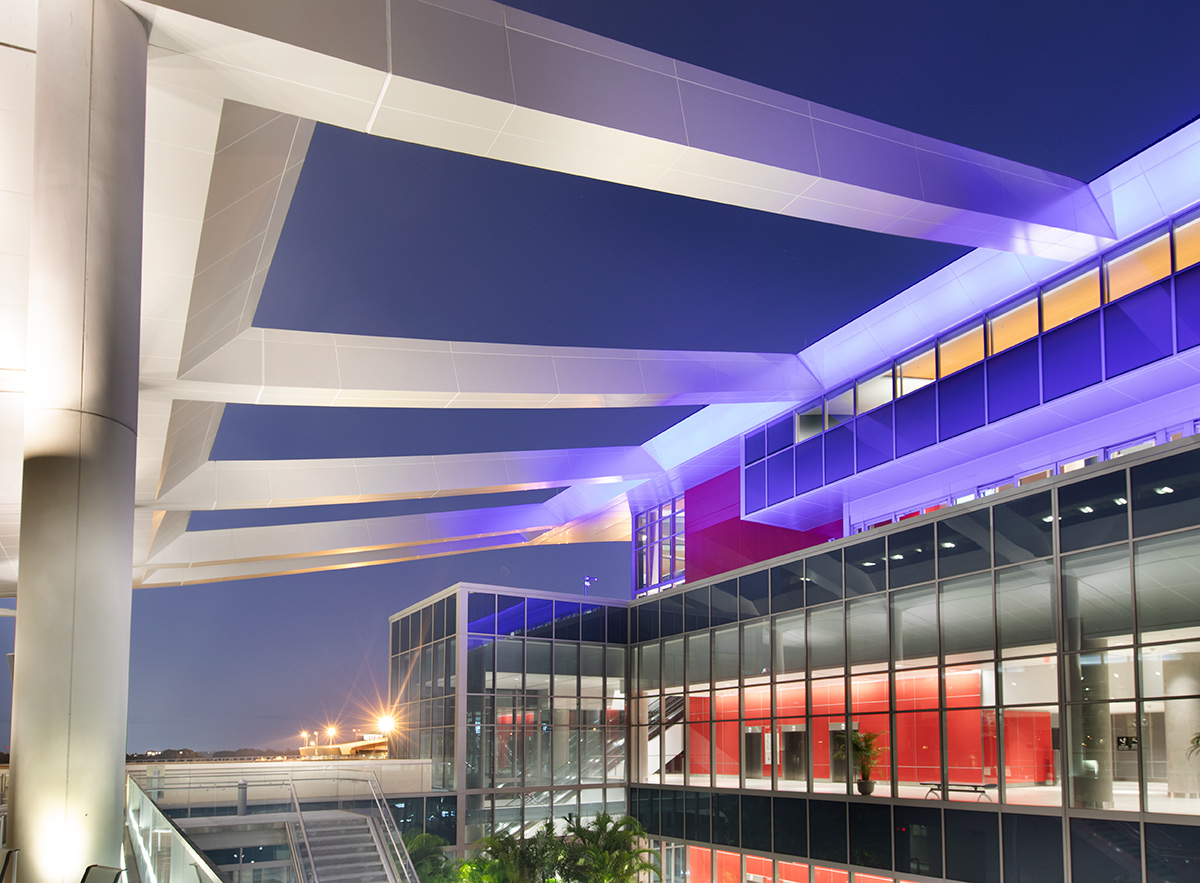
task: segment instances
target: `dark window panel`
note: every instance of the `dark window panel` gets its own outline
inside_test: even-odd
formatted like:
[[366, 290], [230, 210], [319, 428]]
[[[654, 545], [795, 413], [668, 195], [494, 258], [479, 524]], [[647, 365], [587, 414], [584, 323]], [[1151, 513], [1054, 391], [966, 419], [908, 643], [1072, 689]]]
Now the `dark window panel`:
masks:
[[1062, 820], [1056, 816], [1039, 816], [1005, 813], [1002, 818], [1004, 863], [1005, 867], [1004, 878], [1005, 883], [1064, 883]]
[[1142, 536], [1200, 524], [1200, 448], [1160, 460], [1132, 467], [1131, 476], [1134, 536]]
[[895, 401], [894, 408], [895, 434], [895, 451], [897, 458], [933, 444], [937, 441], [937, 413], [936, 384], [932, 384]]
[[770, 612], [769, 605], [770, 596], [769, 585], [769, 571], [763, 570], [738, 578], [739, 606], [739, 619], [744, 620], [766, 615]]
[[764, 428], [750, 433], [745, 437], [744, 444], [744, 464], [749, 464], [760, 461], [766, 457], [766, 429]]
[[857, 462], [859, 471], [893, 460], [894, 437], [893, 414], [891, 403], [873, 410], [857, 419], [855, 432], [857, 449]]
[[771, 600], [771, 609], [776, 613], [799, 609], [804, 606], [804, 562], [800, 560], [772, 568], [770, 572]]
[[649, 834], [661, 835], [660, 804], [660, 792], [656, 789], [642, 789], [643, 811], [646, 815], [647, 821], [643, 823]]
[[426, 798], [426, 832], [434, 834], [445, 839], [449, 845], [455, 845], [457, 841], [457, 833], [456, 818], [457, 800], [456, 796], [443, 796]]
[[709, 589], [707, 586], [687, 591], [684, 596], [684, 626], [686, 631], [694, 631], [700, 629], [708, 628], [710, 623], [709, 604]]
[[390, 655], [397, 655], [400, 651], [400, 621], [396, 620], [390, 623]]
[[792, 414], [787, 415], [773, 422], [766, 427], [766, 452], [768, 456], [783, 450], [793, 444], [795, 439], [794, 418]]
[[418, 646], [427, 644], [431, 641], [433, 629], [433, 617], [432, 604], [419, 611], [419, 640], [415, 642]]
[[737, 612], [737, 580], [727, 580], [711, 586], [710, 591], [711, 602], [710, 613], [711, 626], [715, 626], [733, 623], [738, 621]]
[[668, 637], [683, 633], [683, 598], [682, 593], [661, 598], [659, 603], [660, 627], [660, 637]]
[[1045, 333], [1042, 337], [1042, 371], [1043, 401], [1049, 401], [1101, 381], [1100, 336], [1100, 315], [1096, 312]]
[[935, 575], [935, 545], [933, 524], [928, 524], [890, 535], [888, 539], [888, 570], [890, 585], [894, 588], [932, 581]]
[[745, 509], [746, 513], [753, 513], [766, 507], [766, 463], [761, 461], [745, 467], [743, 473]]
[[824, 482], [824, 435], [818, 435], [796, 446], [794, 450], [795, 489], [797, 495], [803, 494], [822, 486]]
[[825, 462], [825, 483], [830, 483], [854, 474], [854, 439], [853, 424], [844, 424], [828, 431], [824, 434], [825, 446], [824, 450]]
[[684, 837], [684, 816], [685, 804], [683, 792], [664, 790], [660, 794], [661, 832], [663, 837], [680, 838]]
[[1040, 404], [1039, 344], [1036, 338], [990, 358], [987, 363], [987, 407], [988, 421], [993, 422]]
[[944, 578], [991, 567], [991, 531], [989, 510], [983, 509], [942, 520], [937, 526], [938, 576]]
[[762, 795], [742, 795], [741, 800], [741, 808], [742, 828], [741, 845], [743, 849], [768, 852], [772, 850], [772, 820], [771, 797]]
[[545, 599], [529, 598], [526, 605], [527, 617], [526, 634], [532, 637], [547, 638], [552, 636], [554, 615], [553, 602]]
[[1108, 377], [1113, 377], [1171, 354], [1173, 349], [1170, 282], [1160, 282], [1122, 298], [1104, 308], [1105, 338], [1105, 368]]
[[712, 842], [716, 844], [737, 847], [740, 839], [740, 832], [739, 819], [740, 815], [738, 794], [726, 793], [712, 793]]
[[[580, 627], [580, 639], [585, 642], [603, 643], [606, 639], [605, 623], [607, 618], [608, 612], [604, 606], [583, 604], [581, 612]], [[623, 635], [613, 641], [615, 643], [623, 643], [624, 639]]]
[[1124, 883], [1141, 880], [1141, 848], [1139, 826], [1134, 822], [1128, 822], [1074, 818], [1070, 820], [1071, 842], [1071, 874], [1073, 880], [1091, 883]]
[[401, 618], [400, 623], [400, 651], [404, 652], [412, 649], [411, 633], [412, 615]]
[[946, 853], [946, 877], [964, 883], [1000, 883], [998, 815], [990, 812], [975, 812], [960, 810], [945, 810], [944, 815]]
[[629, 643], [629, 616], [630, 612], [628, 608], [612, 606], [607, 608], [607, 643], [621, 645]]
[[845, 863], [847, 859], [847, 836], [846, 803], [813, 799], [809, 801], [810, 843], [810, 857], [818, 860]]
[[445, 599], [445, 635], [450, 636], [456, 634], [458, 626], [457, 609], [457, 596], [451, 595]]
[[1060, 552], [1068, 552], [1126, 539], [1128, 535], [1127, 512], [1128, 506], [1125, 471], [1121, 470], [1091, 479], [1060, 487], [1058, 491]]
[[802, 798], [775, 797], [773, 801], [773, 810], [774, 830], [780, 832], [775, 845], [775, 851], [782, 854], [798, 857], [807, 857], [807, 801]]
[[938, 382], [938, 417], [939, 439], [946, 440], [983, 425], [985, 421], [984, 367], [982, 363], [962, 370]]
[[445, 599], [432, 605], [433, 609], [433, 630], [432, 639], [436, 641], [444, 638], [446, 634], [445, 603]]
[[497, 610], [496, 619], [498, 635], [513, 636], [523, 632], [525, 625], [525, 607], [523, 598], [511, 596], [497, 596]]
[[576, 641], [580, 640], [580, 612], [581, 608], [579, 602], [571, 602], [555, 601], [554, 606], [554, 635], [555, 639]]
[[806, 561], [806, 604], [810, 606], [843, 598], [842, 552], [839, 550], [810, 557]]
[[687, 792], [685, 799], [685, 839], [706, 843], [711, 842], [711, 802], [710, 795], [706, 793]]
[[1148, 880], [1177, 881], [1188, 881], [1200, 879], [1200, 827], [1178, 825], [1147, 823], [1145, 827], [1145, 843]]
[[877, 539], [849, 546], [844, 551], [845, 565], [844, 576], [846, 597], [850, 597], [884, 591], [887, 586], [887, 575], [886, 540], [881, 537]]
[[795, 492], [794, 473], [794, 453], [790, 450], [786, 450], [770, 457], [767, 461], [767, 505], [774, 505], [792, 498]]
[[995, 556], [995, 565], [1000, 566], [1049, 556], [1053, 550], [1053, 523], [1051, 495], [1048, 491], [993, 506], [993, 521]]
[[657, 599], [640, 604], [633, 609], [634, 619], [634, 641], [638, 643], [657, 639], [659, 635], [659, 603]]
[[886, 870], [892, 870], [892, 855], [891, 832], [892, 823], [890, 807], [886, 804], [874, 802], [851, 802], [849, 806], [849, 841], [850, 847], [849, 860], [851, 864]]
[[943, 876], [941, 824], [941, 813], [938, 809], [897, 805], [893, 811], [893, 818], [895, 845], [895, 871], [909, 873], [939, 878]]
[[993, 613], [992, 574], [988, 572], [942, 582], [939, 589], [943, 652], [949, 661], [960, 654], [976, 656], [980, 654], [994, 655], [995, 631]]

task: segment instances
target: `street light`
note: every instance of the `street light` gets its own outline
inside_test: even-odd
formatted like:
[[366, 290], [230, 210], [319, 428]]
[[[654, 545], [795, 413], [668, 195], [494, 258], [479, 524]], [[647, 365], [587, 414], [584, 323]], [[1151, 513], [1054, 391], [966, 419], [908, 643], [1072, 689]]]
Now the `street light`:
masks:
[[301, 747], [307, 747], [309, 743], [308, 738], [310, 734], [306, 731], [302, 731], [301, 736], [304, 741], [304, 745]]
[[326, 734], [329, 740], [329, 746], [331, 747], [333, 743], [333, 739], [337, 732], [336, 728], [333, 726], [328, 726], [326, 730]]
[[387, 714], [383, 714], [378, 717], [377, 722], [377, 727], [382, 735], [386, 736], [391, 734], [396, 728], [396, 721], [393, 715]]

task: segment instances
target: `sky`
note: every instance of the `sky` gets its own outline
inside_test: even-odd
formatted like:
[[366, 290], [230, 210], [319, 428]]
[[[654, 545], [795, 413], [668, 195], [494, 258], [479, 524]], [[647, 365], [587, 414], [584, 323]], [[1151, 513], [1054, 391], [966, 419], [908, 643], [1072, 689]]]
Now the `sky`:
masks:
[[[256, 316], [258, 326], [442, 339], [562, 345], [795, 352], [962, 254], [958, 247], [827, 226], [317, 127]], [[1200, 109], [1200, 4], [1163, 0], [1139, 2], [1052, 0], [846, 0], [836, 3], [802, 0], [521, 0], [510, 5], [659, 53], [886, 123], [1088, 181], [1192, 119]], [[386, 566], [183, 588], [140, 590], [134, 593], [128, 748], [294, 748], [301, 730], [336, 723], [345, 728], [367, 725], [386, 688], [387, 616], [459, 580], [579, 592], [585, 576], [596, 578], [595, 593], [629, 597], [629, 549], [625, 543], [483, 552]], [[392, 455], [640, 443], [690, 413], [687, 408], [540, 412], [388, 411], [229, 406], [212, 455], [219, 459]], [[411, 502], [323, 508], [334, 518], [429, 510]], [[265, 522], [255, 513], [204, 514], [193, 519], [193, 529]], [[12, 620], [0, 618], [0, 648], [12, 648]], [[280, 522], [310, 517], [296, 510], [271, 513]], [[8, 720], [0, 718], [0, 740], [7, 744]]]

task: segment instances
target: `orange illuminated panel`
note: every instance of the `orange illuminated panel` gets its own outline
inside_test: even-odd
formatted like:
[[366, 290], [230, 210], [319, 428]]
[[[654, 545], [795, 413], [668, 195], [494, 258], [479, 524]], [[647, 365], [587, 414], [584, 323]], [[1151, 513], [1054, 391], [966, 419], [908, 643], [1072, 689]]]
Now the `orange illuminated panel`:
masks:
[[889, 876], [885, 877], [873, 874], [854, 873], [854, 883], [894, 883], [894, 878]]
[[1043, 330], [1047, 331], [1072, 320], [1100, 306], [1099, 272], [1097, 268], [1042, 293]]
[[1107, 296], [1110, 302], [1140, 289], [1169, 275], [1171, 271], [1170, 237], [1164, 233], [1126, 253], [1109, 259], [1106, 263], [1108, 286]]
[[691, 883], [711, 883], [712, 878], [711, 865], [711, 851], [706, 848], [695, 846], [687, 846], [687, 858], [688, 878]]
[[1039, 331], [1038, 306], [1037, 298], [1033, 298], [988, 319], [989, 353], [995, 355], [1036, 336]]
[[780, 861], [778, 864], [779, 883], [809, 883], [809, 870], [808, 865], [803, 863], [787, 862]]
[[757, 883], [773, 883], [772, 859], [748, 855], [744, 858], [746, 863], [745, 874], [745, 879]]
[[902, 396], [915, 391], [927, 385], [937, 379], [935, 349], [931, 348], [899, 363], [897, 370], [897, 394]]
[[736, 853], [724, 851], [716, 851], [716, 883], [740, 883], [743, 879], [741, 871], [741, 856]]
[[1200, 262], [1200, 215], [1191, 220], [1178, 225], [1174, 230], [1175, 266], [1176, 270], [1181, 270], [1196, 264]]
[[849, 872], [844, 870], [839, 869], [816, 866], [814, 868], [814, 883], [849, 883]]
[[939, 342], [939, 376], [944, 377], [980, 361], [984, 358], [984, 338], [983, 325], [980, 324]]

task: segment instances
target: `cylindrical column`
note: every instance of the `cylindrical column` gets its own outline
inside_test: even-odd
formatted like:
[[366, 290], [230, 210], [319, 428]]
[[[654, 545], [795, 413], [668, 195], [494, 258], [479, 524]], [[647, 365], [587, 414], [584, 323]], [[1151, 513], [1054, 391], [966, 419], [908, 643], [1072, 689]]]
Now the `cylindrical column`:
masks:
[[22, 879], [54, 882], [79, 880], [87, 864], [120, 865], [123, 820], [139, 329], [147, 37], [143, 22], [117, 0], [40, 0], [39, 9], [24, 461], [12, 727], [13, 788], [8, 845], [20, 847]]

